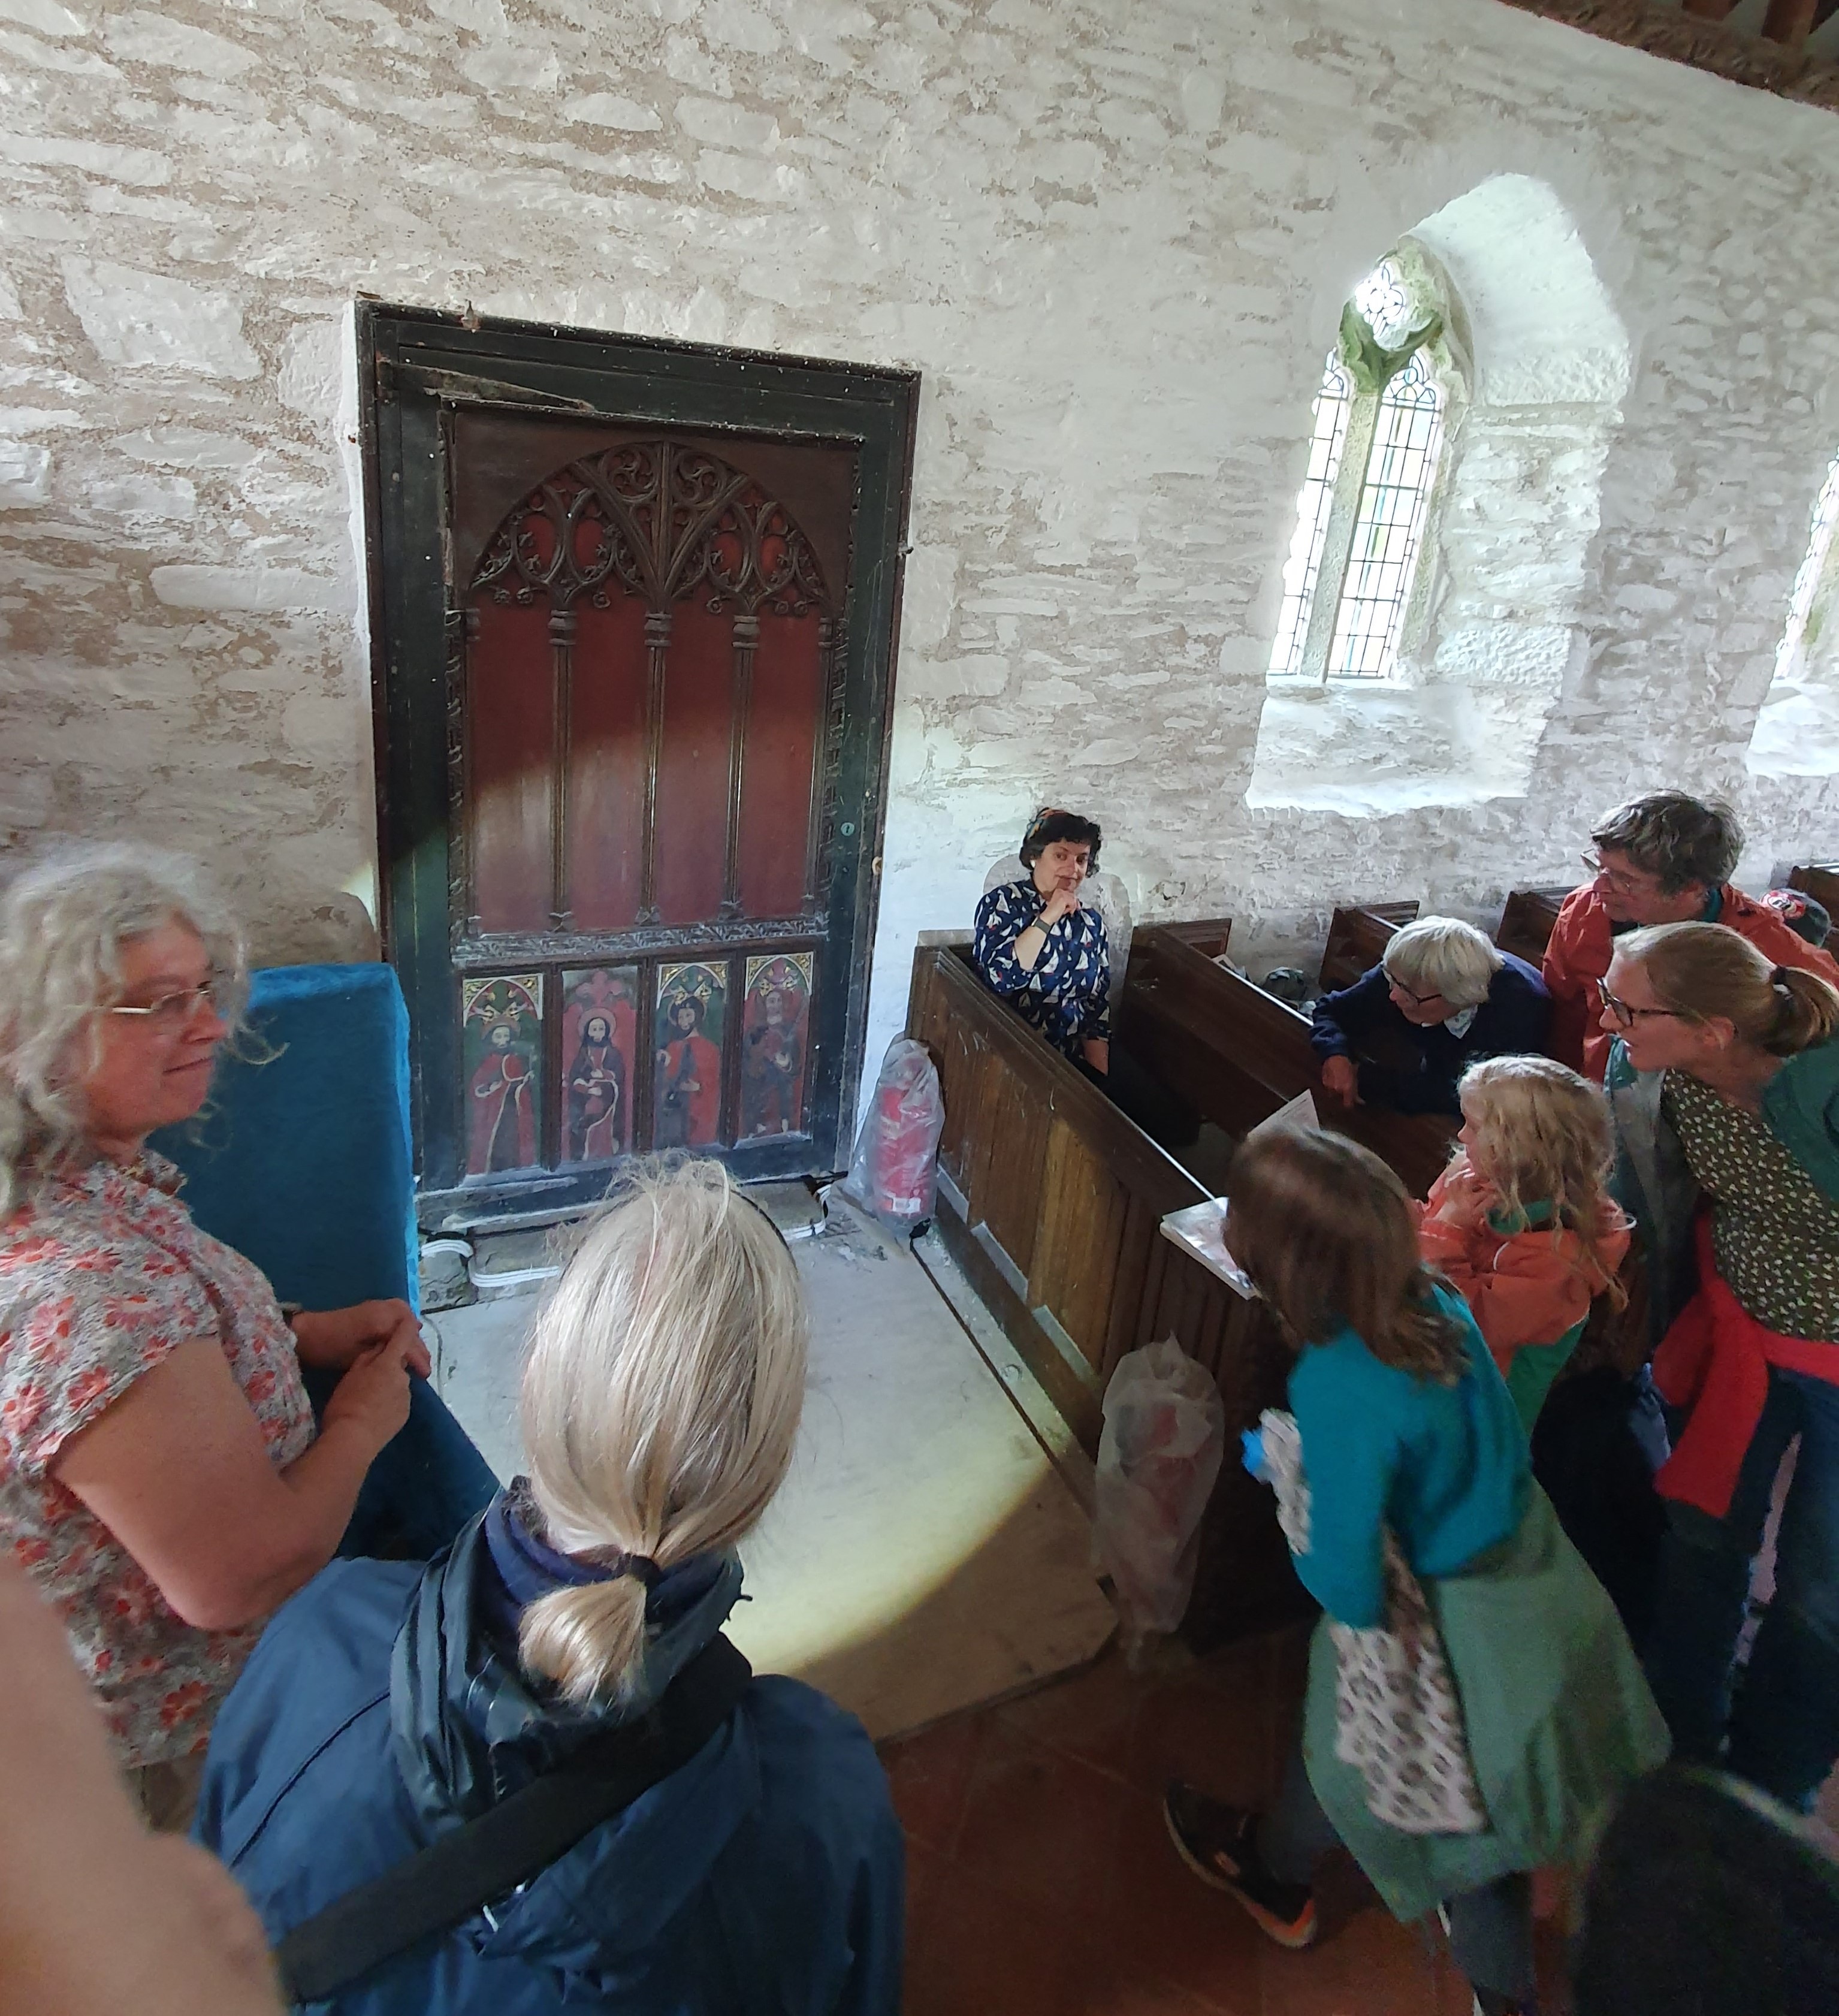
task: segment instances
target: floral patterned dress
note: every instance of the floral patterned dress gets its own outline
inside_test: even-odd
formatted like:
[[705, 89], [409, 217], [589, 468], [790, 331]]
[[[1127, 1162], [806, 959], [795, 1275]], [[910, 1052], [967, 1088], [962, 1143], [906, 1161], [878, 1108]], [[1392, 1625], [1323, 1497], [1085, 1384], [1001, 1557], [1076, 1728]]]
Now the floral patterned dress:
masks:
[[206, 1748], [214, 1713], [254, 1646], [260, 1626], [210, 1632], [185, 1623], [107, 1528], [52, 1474], [63, 1448], [180, 1345], [204, 1337], [217, 1341], [257, 1421], [272, 1461], [284, 1468], [311, 1443], [315, 1431], [292, 1337], [267, 1280], [251, 1263], [200, 1230], [176, 1195], [180, 1179], [171, 1164], [149, 1153], [129, 1169], [103, 1161], [50, 1180], [0, 1228], [0, 1543], [28, 1571], [63, 1622], [72, 1651], [104, 1711], [121, 1762], [133, 1767], [179, 1759]]

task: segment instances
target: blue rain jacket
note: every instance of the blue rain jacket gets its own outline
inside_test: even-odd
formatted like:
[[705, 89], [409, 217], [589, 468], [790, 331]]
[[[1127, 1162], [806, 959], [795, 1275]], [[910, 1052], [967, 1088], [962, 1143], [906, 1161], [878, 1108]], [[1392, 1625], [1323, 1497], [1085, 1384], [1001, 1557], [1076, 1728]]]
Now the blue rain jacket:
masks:
[[[394, 1960], [316, 2009], [347, 2016], [535, 2016], [591, 2008], [628, 2016], [895, 2016], [899, 2008], [903, 1906], [902, 1843], [882, 1767], [861, 1724], [808, 1687], [783, 1677], [756, 1678], [733, 1715], [696, 1757], [509, 1899]], [[333, 1899], [528, 1779], [534, 1769], [618, 1718], [612, 1712], [574, 1710], [534, 1690], [494, 1647], [478, 1589], [491, 1573], [481, 1515], [434, 1564], [335, 1561], [275, 1615], [218, 1719], [194, 1835], [229, 1866], [249, 1895], [273, 1942]], [[718, 1630], [740, 1593], [740, 1568], [727, 1561], [688, 1613], [654, 1633], [639, 1708]]]

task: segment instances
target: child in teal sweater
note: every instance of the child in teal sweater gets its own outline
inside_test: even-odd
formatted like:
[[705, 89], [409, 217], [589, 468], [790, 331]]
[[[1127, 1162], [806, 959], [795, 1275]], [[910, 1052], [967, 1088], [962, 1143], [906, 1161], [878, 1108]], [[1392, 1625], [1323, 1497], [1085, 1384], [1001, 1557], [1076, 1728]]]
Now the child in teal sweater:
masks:
[[[1226, 1242], [1298, 1355], [1288, 1386], [1308, 1497], [1306, 1539], [1292, 1542], [1297, 1571], [1327, 1613], [1313, 1645], [1304, 1735], [1275, 1811], [1262, 1817], [1225, 1807], [1179, 1782], [1167, 1793], [1164, 1816], [1178, 1851], [1201, 1879], [1231, 1893], [1278, 1942], [1298, 1948], [1314, 1942], [1313, 1862], [1337, 1841], [1352, 1852], [1391, 1908], [1407, 1921], [1443, 1906], [1454, 1951], [1488, 2016], [1533, 2008], [1531, 1871], [1575, 1859], [1596, 1815], [1624, 1784], [1665, 1757], [1667, 1737], [1612, 1606], [1564, 1536], [1530, 1474], [1525, 1434], [1507, 1387], [1463, 1301], [1424, 1270], [1405, 1187], [1379, 1158], [1341, 1135], [1300, 1130], [1248, 1141], [1232, 1166]], [[1456, 1737], [1483, 1811], [1464, 1832], [1413, 1831], [1376, 1815], [1370, 1779], [1350, 1760], [1338, 1715], [1340, 1640], [1388, 1625], [1387, 1536], [1422, 1591], [1458, 1704]]]

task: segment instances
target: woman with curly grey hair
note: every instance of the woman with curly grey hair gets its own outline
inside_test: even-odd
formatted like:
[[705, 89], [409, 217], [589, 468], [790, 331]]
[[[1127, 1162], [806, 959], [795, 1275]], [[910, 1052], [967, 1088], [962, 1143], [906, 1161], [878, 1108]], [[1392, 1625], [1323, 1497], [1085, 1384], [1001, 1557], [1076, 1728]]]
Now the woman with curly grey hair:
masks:
[[[192, 863], [141, 847], [78, 846], [18, 876], [0, 898], [0, 1538], [57, 1611], [146, 1811], [159, 1823], [183, 1823], [214, 1712], [268, 1616], [339, 1550], [372, 1463], [409, 1417], [411, 1378], [430, 1369], [412, 1312], [400, 1301], [284, 1317], [268, 1282], [251, 1263], [200, 1230], [177, 1196], [178, 1172], [146, 1146], [149, 1133], [196, 1114], [247, 990], [246, 954], [238, 924]], [[313, 1367], [330, 1390], [316, 1424], [302, 1369]], [[480, 1461], [472, 1502], [488, 1497], [493, 1481]]]

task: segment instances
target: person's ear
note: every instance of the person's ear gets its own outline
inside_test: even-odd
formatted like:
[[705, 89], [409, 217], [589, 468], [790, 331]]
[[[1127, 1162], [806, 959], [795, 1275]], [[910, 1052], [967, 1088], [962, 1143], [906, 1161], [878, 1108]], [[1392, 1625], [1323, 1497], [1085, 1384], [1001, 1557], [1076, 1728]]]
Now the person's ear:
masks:
[[1693, 1029], [1701, 1048], [1708, 1053], [1720, 1053], [1729, 1050], [1738, 1040], [1738, 1035], [1733, 1022], [1728, 1017], [1714, 1016], [1704, 1017], [1687, 1026]]

